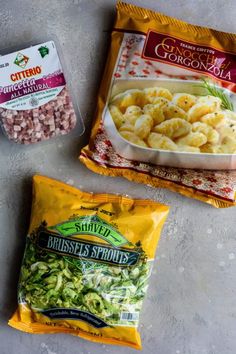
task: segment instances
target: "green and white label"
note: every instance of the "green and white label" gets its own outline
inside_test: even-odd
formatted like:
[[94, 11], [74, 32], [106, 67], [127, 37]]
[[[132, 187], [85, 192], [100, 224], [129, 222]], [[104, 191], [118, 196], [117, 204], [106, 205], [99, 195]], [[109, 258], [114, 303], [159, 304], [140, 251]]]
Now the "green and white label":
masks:
[[93, 235], [103, 239], [110, 244], [115, 247], [120, 247], [130, 242], [121, 234], [110, 224], [96, 215], [90, 216], [83, 216], [73, 220], [66, 221], [55, 226], [49, 229], [57, 231], [61, 235], [65, 236], [80, 235]]

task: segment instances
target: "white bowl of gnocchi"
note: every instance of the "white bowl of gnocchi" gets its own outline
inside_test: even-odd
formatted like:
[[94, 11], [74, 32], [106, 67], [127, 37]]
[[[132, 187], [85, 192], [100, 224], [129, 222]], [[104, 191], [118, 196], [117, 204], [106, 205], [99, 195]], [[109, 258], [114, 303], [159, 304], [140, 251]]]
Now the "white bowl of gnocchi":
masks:
[[114, 148], [119, 155], [128, 159], [160, 165], [183, 168], [224, 170], [231, 169], [236, 169], [236, 114], [233, 110], [233, 103], [236, 108], [236, 95], [227, 90], [223, 91], [214, 85], [210, 95], [207, 88], [199, 81], [161, 79], [159, 80], [120, 80], [116, 82], [112, 89], [110, 101], [104, 112], [104, 125]]

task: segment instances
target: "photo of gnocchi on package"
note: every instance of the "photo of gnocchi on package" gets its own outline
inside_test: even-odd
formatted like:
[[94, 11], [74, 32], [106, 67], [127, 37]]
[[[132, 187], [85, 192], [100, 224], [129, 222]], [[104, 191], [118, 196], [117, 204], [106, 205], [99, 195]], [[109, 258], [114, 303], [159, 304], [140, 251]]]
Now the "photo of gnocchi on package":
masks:
[[157, 187], [166, 187], [185, 195], [197, 198], [221, 208], [236, 204], [236, 76], [235, 72], [236, 62], [236, 35], [192, 25], [156, 12], [118, 1], [117, 8], [117, 16], [112, 33], [111, 47], [98, 99], [98, 105], [89, 145], [83, 148], [79, 159], [95, 172], [113, 176], [123, 176], [131, 180], [148, 184]]
[[[152, 82], [141, 80], [138, 87], [145, 87], [150, 84], [154, 85], [160, 82], [162, 86], [153, 86], [142, 89], [129, 89], [112, 97], [104, 117], [104, 126], [118, 154], [126, 158], [152, 163], [177, 167], [216, 169], [234, 169], [236, 165], [236, 114], [232, 109], [233, 102], [232, 98], [225, 102], [218, 96], [207, 94], [212, 89], [217, 91], [216, 85], [213, 88], [203, 81], [202, 87], [199, 83], [180, 80], [157, 80]], [[121, 81], [114, 85], [116, 91], [128, 83]], [[184, 88], [192, 93], [173, 92], [178, 90]], [[190, 156], [194, 153], [203, 155], [195, 159]], [[135, 82], [129, 81], [128, 86], [138, 84]], [[172, 91], [164, 87], [172, 86]], [[170, 155], [167, 151], [177, 152]], [[202, 96], [198, 93], [207, 93]], [[208, 92], [205, 87], [209, 88]], [[192, 154], [184, 154], [186, 152]]]

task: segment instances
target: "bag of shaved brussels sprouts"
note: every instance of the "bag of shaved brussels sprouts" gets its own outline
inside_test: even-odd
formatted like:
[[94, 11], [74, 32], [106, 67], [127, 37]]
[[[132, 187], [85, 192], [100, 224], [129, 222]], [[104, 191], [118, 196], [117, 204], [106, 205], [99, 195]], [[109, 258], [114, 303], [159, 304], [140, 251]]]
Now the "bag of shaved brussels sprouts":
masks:
[[33, 197], [31, 221], [22, 264], [18, 289], [18, 309], [9, 321], [11, 326], [23, 331], [31, 333], [69, 333], [98, 342], [113, 344], [127, 345], [137, 349], [141, 349], [141, 341], [137, 328], [142, 304], [147, 288], [147, 282], [150, 275], [151, 265], [162, 227], [168, 213], [168, 207], [149, 200], [135, 200], [122, 196], [103, 194], [96, 195], [80, 191], [63, 183], [41, 176], [35, 176], [33, 180]]

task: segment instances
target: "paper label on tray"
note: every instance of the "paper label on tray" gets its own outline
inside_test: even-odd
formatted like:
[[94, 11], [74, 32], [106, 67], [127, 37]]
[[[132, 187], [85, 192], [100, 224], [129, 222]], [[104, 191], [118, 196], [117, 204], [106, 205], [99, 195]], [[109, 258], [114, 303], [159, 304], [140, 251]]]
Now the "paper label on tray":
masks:
[[64, 88], [66, 83], [62, 68], [55, 44], [53, 40], [21, 50], [0, 57], [0, 107], [7, 109], [18, 110], [26, 110], [36, 108], [54, 99], [62, 90]]

